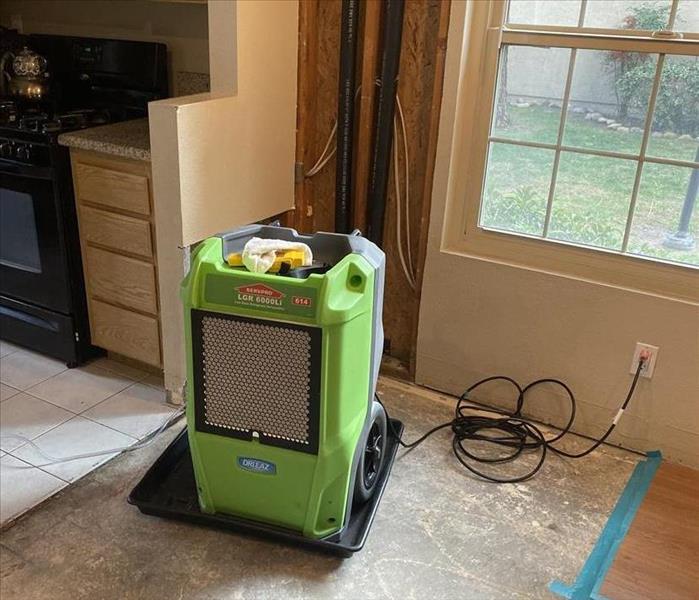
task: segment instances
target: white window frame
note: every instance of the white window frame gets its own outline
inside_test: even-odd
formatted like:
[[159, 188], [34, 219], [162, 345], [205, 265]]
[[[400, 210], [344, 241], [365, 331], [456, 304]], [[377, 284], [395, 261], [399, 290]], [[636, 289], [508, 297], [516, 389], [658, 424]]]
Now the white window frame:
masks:
[[[507, 27], [503, 25], [506, 8], [505, 0], [477, 1], [453, 0], [452, 5], [440, 136], [447, 134], [445, 124], [450, 127], [451, 144], [449, 160], [446, 210], [442, 235], [442, 251], [543, 271], [699, 304], [699, 268], [610, 250], [578, 246], [556, 240], [488, 229], [478, 226], [488, 147], [490, 136], [491, 111], [493, 107], [500, 44], [521, 45], [546, 45], [584, 49], [606, 49], [657, 52], [662, 62], [664, 53], [699, 56], [699, 35], [678, 36], [671, 33], [634, 32], [632, 41], [626, 33], [608, 29], [590, 29], [553, 33], [548, 26]], [[653, 162], [691, 166], [691, 162], [654, 158]], [[633, 190], [632, 203], [636, 199], [640, 177], [639, 168]], [[642, 162], [647, 141], [645, 138], [639, 155]], [[570, 69], [566, 89], [569, 93], [571, 74]], [[599, 152], [612, 157], [619, 153]], [[657, 91], [657, 78], [651, 101]], [[629, 222], [624, 241], [628, 239]]]

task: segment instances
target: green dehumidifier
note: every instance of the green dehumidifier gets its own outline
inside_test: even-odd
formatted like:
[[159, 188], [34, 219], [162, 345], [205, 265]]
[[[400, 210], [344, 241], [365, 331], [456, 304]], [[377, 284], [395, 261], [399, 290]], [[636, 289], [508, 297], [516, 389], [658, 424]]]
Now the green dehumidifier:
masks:
[[[190, 270], [181, 287], [185, 311], [187, 378], [187, 433], [174, 441], [129, 497], [143, 512], [277, 536], [347, 555], [362, 548], [384, 489], [397, 448], [396, 436], [403, 428], [397, 420], [389, 425], [382, 406], [374, 399], [383, 344], [382, 311], [385, 257], [379, 247], [357, 234], [317, 233], [308, 237], [285, 227], [255, 225], [228, 232], [204, 241], [192, 254]], [[228, 265], [227, 256], [241, 252], [252, 237], [305, 243], [313, 250], [314, 265], [264, 275]]]

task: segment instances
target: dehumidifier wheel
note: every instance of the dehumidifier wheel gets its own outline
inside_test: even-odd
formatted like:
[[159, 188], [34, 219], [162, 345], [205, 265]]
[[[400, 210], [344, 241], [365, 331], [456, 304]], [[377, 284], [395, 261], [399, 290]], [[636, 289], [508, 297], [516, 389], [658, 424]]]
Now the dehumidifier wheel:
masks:
[[363, 503], [370, 499], [376, 486], [385, 459], [387, 436], [387, 421], [386, 414], [380, 403], [373, 401], [371, 409], [370, 425], [364, 443], [363, 451], [358, 462], [355, 480], [354, 502]]

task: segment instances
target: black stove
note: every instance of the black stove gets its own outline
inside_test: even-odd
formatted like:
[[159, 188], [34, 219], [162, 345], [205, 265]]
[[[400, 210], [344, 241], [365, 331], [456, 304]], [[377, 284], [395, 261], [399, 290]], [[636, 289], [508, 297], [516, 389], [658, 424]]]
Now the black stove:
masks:
[[120, 121], [147, 116], [147, 102], [167, 96], [166, 48], [163, 44], [31, 34], [21, 41], [47, 59], [51, 76], [50, 94], [39, 102], [28, 102], [8, 97], [0, 97], [0, 338], [64, 360], [70, 366], [78, 365], [97, 351], [91, 346], [81, 260], [78, 229], [68, 149], [58, 144], [59, 134]]

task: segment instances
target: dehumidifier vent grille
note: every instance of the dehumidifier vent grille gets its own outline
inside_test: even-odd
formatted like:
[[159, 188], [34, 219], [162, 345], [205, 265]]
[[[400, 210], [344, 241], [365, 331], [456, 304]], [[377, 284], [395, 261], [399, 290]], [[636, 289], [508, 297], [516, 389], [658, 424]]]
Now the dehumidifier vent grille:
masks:
[[193, 311], [193, 331], [195, 366], [199, 362], [197, 389], [197, 428], [215, 433], [248, 439], [259, 435], [260, 442], [313, 452], [317, 451], [317, 428], [319, 399], [320, 329], [268, 321], [251, 319], [203, 311]]

